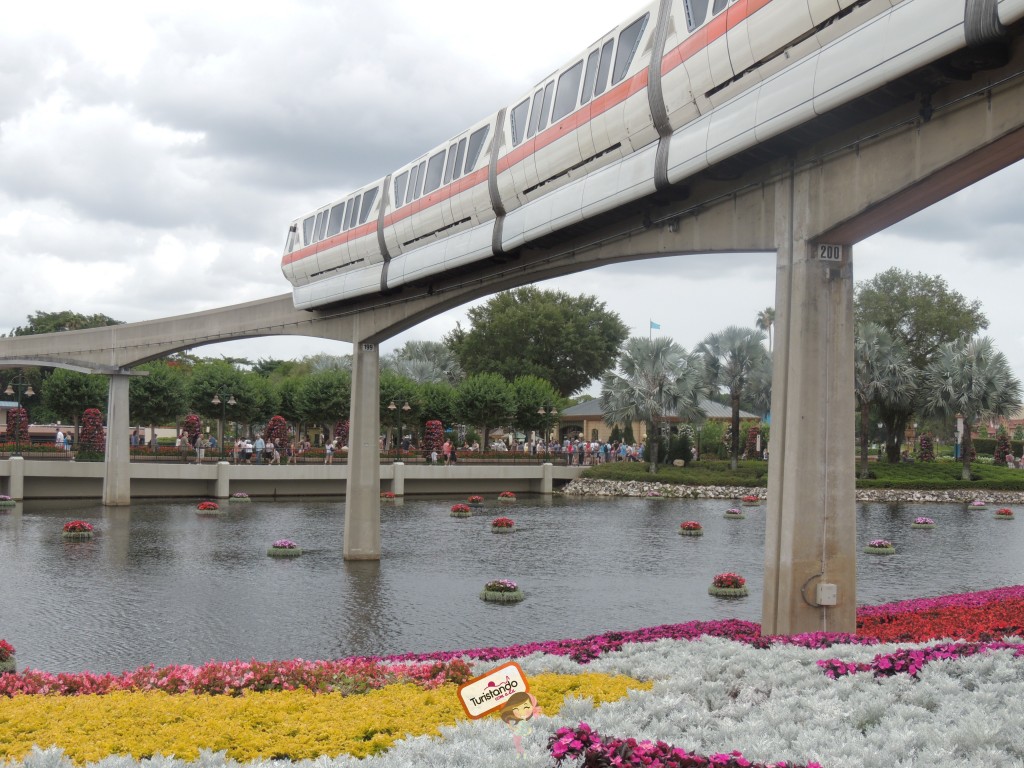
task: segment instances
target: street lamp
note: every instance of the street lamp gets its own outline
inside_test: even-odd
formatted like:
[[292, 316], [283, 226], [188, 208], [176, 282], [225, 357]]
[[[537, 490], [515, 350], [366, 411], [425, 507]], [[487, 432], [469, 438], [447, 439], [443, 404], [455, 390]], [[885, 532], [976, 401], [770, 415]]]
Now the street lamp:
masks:
[[230, 405], [234, 406], [237, 402], [231, 393], [216, 393], [210, 402], [215, 405], [221, 404], [222, 408], [222, 415], [218, 427], [218, 439], [223, 459], [225, 456], [225, 447], [223, 437], [224, 429], [224, 425], [226, 418], [226, 406]]
[[880, 421], [876, 424], [880, 434], [878, 442], [878, 461], [881, 462], [882, 457], [882, 453], [884, 442], [882, 438], [884, 437], [884, 433], [882, 431], [884, 427], [884, 422]]
[[558, 412], [557, 408], [552, 405], [545, 405], [538, 409], [537, 414], [541, 416], [544, 427], [544, 438], [545, 452], [548, 452], [550, 440], [550, 427], [551, 417], [557, 416]]
[[699, 424], [695, 426], [695, 430], [697, 437], [697, 459], [702, 460], [701, 436], [703, 425]]
[[399, 409], [393, 399], [387, 407], [389, 411], [395, 414], [396, 420], [396, 438], [394, 442], [395, 448], [395, 461], [398, 461], [398, 454], [399, 444], [401, 440], [401, 412], [407, 413], [412, 410], [408, 402], [404, 402], [403, 406]]
[[17, 390], [17, 422], [15, 426], [16, 447], [15, 455], [20, 455], [20, 437], [22, 430], [27, 429], [27, 425], [28, 421], [27, 416], [22, 410], [21, 405], [22, 393], [26, 397], [31, 397], [35, 394], [31, 385], [27, 380], [22, 373], [18, 373], [8, 384], [4, 392], [8, 396], [13, 396]]

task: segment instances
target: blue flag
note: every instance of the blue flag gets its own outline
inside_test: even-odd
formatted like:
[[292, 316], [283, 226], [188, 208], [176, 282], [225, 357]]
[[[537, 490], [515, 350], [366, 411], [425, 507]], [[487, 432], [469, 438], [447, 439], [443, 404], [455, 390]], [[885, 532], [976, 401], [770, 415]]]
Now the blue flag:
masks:
[[650, 321], [650, 329], [656, 329], [660, 330], [661, 327], [660, 324], [653, 321]]

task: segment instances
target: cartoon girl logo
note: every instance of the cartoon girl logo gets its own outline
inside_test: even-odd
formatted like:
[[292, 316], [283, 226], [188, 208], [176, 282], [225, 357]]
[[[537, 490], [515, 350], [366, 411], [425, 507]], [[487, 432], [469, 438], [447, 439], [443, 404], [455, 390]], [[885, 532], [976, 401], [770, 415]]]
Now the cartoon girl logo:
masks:
[[519, 692], [511, 695], [501, 709], [499, 715], [512, 731], [513, 735], [513, 741], [519, 758], [524, 757], [523, 744], [523, 737], [532, 733], [534, 724], [530, 722], [534, 715], [542, 714], [542, 709], [538, 704], [535, 696], [527, 692]]

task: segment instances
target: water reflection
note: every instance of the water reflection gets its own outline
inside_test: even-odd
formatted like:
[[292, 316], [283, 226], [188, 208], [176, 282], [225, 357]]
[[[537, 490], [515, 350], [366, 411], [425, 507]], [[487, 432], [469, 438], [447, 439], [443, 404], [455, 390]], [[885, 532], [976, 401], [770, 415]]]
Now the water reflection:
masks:
[[[130, 507], [104, 509], [100, 504], [28, 502], [0, 515], [0, 635], [15, 644], [19, 664], [47, 670], [119, 671], [147, 664], [200, 663], [212, 659], [328, 658], [509, 644], [696, 619], [760, 618], [765, 508], [744, 508], [745, 521], [723, 520], [726, 503], [709, 500], [521, 498], [515, 505], [487, 505], [467, 519], [451, 518], [448, 509], [455, 499], [410, 499], [382, 507], [382, 562], [345, 562], [342, 556], [343, 506], [334, 501], [282, 500], [225, 505], [224, 515], [197, 516], [194, 504], [178, 500], [134, 502]], [[993, 521], [992, 511], [972, 512], [959, 505], [858, 505], [858, 550], [871, 538], [889, 538], [898, 548], [893, 558], [858, 554], [858, 600], [869, 603], [1024, 583], [1024, 523]], [[705, 592], [713, 574], [731, 569], [747, 577], [751, 596], [731, 602], [712, 598]], [[509, 577], [521, 584], [529, 599], [514, 606], [485, 603], [477, 599], [484, 582]], [[76, 517], [97, 527], [93, 540], [68, 542], [60, 537], [61, 524]], [[295, 539], [305, 552], [297, 559], [267, 558], [266, 547], [279, 538]], [[493, 535], [489, 521], [500, 514], [516, 519], [516, 533]], [[699, 539], [677, 535], [680, 521], [698, 519], [707, 533]], [[919, 514], [934, 518], [934, 530], [910, 530], [909, 523]]]

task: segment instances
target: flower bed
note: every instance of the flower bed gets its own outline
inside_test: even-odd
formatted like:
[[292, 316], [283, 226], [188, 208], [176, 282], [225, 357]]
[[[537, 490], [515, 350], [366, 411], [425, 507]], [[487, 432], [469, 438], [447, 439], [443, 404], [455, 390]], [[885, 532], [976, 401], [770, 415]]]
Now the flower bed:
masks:
[[473, 514], [471, 509], [467, 504], [457, 503], [450, 508], [450, 516], [457, 517], [469, 517]]
[[1010, 520], [1014, 519], [1014, 512], [1009, 508], [1001, 508], [996, 511], [994, 515], [994, 519], [1001, 520]]
[[760, 496], [754, 495], [746, 495], [741, 498], [741, 503], [745, 506], [758, 506], [761, 502]]
[[507, 579], [500, 579], [491, 581], [485, 584], [484, 590], [480, 594], [480, 598], [489, 602], [510, 603], [522, 601], [525, 597], [523, 593], [515, 582]]
[[911, 525], [911, 528], [922, 529], [931, 529], [935, 527], [935, 523], [933, 519], [922, 516], [915, 518]]
[[302, 555], [302, 549], [296, 543], [288, 539], [282, 539], [274, 542], [267, 552], [268, 556], [277, 557], [297, 557]]
[[708, 589], [708, 594], [718, 597], [743, 597], [749, 594], [745, 578], [733, 572], [727, 572], [715, 575], [711, 585]]
[[387, 501], [391, 501], [395, 500], [396, 496], [395, 492], [391, 491], [382, 491], [380, 495], [381, 500]]
[[884, 539], [876, 539], [870, 541], [863, 551], [868, 554], [883, 555], [893, 555], [897, 551], [891, 541]]
[[467, 500], [468, 504], [475, 507], [483, 504], [484, 500], [483, 496], [477, 495], [472, 495]]
[[499, 501], [508, 502], [516, 501], [517, 499], [516, 494], [511, 491], [503, 491], [499, 493], [498, 498]]
[[505, 517], [498, 517], [491, 521], [491, 531], [497, 533], [512, 533], [515, 529], [515, 523], [511, 518]]
[[11, 507], [15, 506], [16, 502], [9, 496], [5, 495], [0, 495], [0, 508], [7, 507]]
[[197, 512], [201, 513], [214, 514], [220, 512], [220, 506], [215, 502], [207, 500], [200, 502], [197, 506]]
[[738, 520], [745, 519], [745, 515], [737, 508], [731, 508], [726, 510], [724, 514], [724, 518], [727, 519]]
[[64, 524], [62, 532], [62, 537], [66, 539], [77, 540], [91, 539], [93, 536], [94, 528], [90, 523], [80, 520], [73, 520]]
[[686, 521], [680, 524], [679, 534], [685, 536], [699, 537], [704, 535], [703, 529], [700, 523], [696, 521]]
[[251, 502], [251, 499], [248, 493], [239, 491], [232, 494], [229, 498], [229, 502], [240, 502], [242, 503]]
[[968, 504], [968, 508], [975, 511], [979, 511], [986, 510], [988, 507], [987, 503], [981, 500], [973, 500]]

